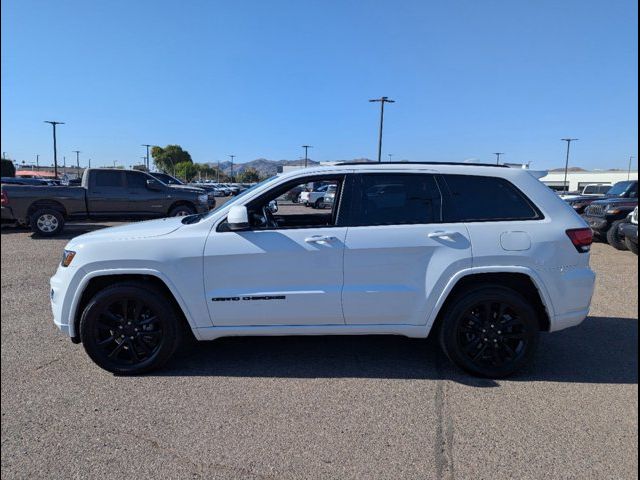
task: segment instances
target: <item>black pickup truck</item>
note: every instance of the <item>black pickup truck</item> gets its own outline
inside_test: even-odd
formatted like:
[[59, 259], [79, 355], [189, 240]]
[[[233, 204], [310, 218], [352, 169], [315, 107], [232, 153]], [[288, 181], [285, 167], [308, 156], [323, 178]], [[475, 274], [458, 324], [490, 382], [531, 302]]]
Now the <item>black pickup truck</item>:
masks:
[[35, 233], [44, 236], [53, 236], [63, 231], [65, 220], [84, 219], [122, 220], [127, 219], [140, 219], [187, 215], [209, 211], [207, 194], [204, 190], [187, 186], [169, 186], [142, 171], [114, 169], [87, 169], [84, 173], [81, 186], [71, 187], [56, 186], [52, 187], [42, 186], [2, 185], [2, 223], [12, 222], [21, 225], [30, 226]]

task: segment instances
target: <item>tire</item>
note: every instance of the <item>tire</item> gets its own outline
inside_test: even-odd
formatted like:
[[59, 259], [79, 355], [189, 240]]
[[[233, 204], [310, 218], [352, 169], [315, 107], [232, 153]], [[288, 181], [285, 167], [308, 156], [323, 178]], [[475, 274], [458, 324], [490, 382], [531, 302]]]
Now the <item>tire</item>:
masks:
[[636, 255], [638, 255], [638, 244], [631, 241], [630, 239], [626, 238], [625, 239], [625, 244], [628, 250], [635, 254]]
[[46, 208], [38, 209], [33, 215], [30, 216], [30, 228], [36, 235], [44, 237], [51, 237], [61, 233], [64, 228], [65, 221], [63, 215], [57, 210]]
[[179, 205], [175, 207], [173, 207], [169, 212], [169, 216], [171, 217], [184, 216], [195, 214], [196, 212], [194, 208], [188, 205]]
[[317, 199], [313, 206], [313, 208], [318, 209], [322, 209], [323, 207], [324, 197]]
[[624, 223], [626, 223], [626, 220], [617, 220], [612, 223], [610, 228], [606, 234], [607, 242], [613, 247], [618, 250], [627, 250], [627, 247], [623, 237], [619, 234], [619, 226]]
[[538, 342], [539, 325], [535, 309], [522, 295], [506, 287], [493, 285], [467, 291], [454, 298], [445, 312], [440, 326], [439, 335], [440, 344], [448, 358], [457, 366], [474, 375], [491, 378], [501, 378], [511, 375], [530, 362], [535, 352]]
[[135, 282], [123, 282], [106, 288], [95, 295], [84, 308], [80, 322], [80, 338], [87, 354], [100, 367], [110, 372], [121, 375], [135, 375], [145, 373], [160, 367], [172, 356], [180, 344], [183, 336], [181, 322], [173, 305], [155, 287]]

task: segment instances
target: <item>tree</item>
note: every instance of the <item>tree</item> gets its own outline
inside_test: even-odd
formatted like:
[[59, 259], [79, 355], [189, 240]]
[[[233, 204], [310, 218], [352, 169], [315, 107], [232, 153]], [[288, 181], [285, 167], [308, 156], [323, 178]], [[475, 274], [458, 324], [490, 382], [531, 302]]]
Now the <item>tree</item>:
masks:
[[187, 182], [189, 182], [195, 178], [198, 174], [198, 166], [191, 162], [186, 161], [175, 164], [175, 175]]
[[182, 147], [178, 145], [168, 145], [164, 148], [156, 146], [152, 147], [151, 154], [158, 169], [166, 173], [173, 174], [174, 168], [177, 164], [186, 162], [193, 164], [193, 161], [188, 151], [182, 149]]
[[1, 176], [4, 177], [15, 177], [15, 171], [16, 173], [15, 167], [12, 161], [8, 159], [2, 159], [1, 162]]
[[237, 177], [239, 183], [255, 183], [260, 181], [261, 179], [259, 172], [255, 169], [250, 167], [241, 172]]

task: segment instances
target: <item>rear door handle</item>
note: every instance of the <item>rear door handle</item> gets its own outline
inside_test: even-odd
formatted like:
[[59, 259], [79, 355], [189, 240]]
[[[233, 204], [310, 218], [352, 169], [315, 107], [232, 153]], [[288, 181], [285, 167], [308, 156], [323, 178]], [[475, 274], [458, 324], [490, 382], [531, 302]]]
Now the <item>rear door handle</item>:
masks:
[[307, 243], [327, 243], [332, 241], [336, 239], [336, 237], [331, 236], [315, 235], [314, 236], [308, 237], [303, 240]]
[[447, 238], [445, 237], [451, 238], [457, 234], [459, 232], [451, 231], [437, 231], [427, 234], [428, 238]]

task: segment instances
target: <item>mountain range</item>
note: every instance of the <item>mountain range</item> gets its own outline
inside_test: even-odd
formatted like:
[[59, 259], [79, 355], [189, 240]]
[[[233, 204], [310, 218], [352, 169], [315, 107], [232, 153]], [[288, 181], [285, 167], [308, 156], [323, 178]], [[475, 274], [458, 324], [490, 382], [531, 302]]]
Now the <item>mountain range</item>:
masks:
[[[271, 160], [261, 158], [247, 162], [233, 164], [233, 173], [237, 175], [247, 169], [252, 168], [256, 170], [262, 177], [274, 176], [278, 171], [278, 167], [287, 166], [300, 166], [304, 165], [304, 160]], [[227, 175], [231, 174], [231, 167], [232, 165], [230, 161], [226, 161], [219, 164], [221, 171]], [[354, 162], [373, 162], [370, 159], [362, 158], [360, 159], [347, 160]], [[319, 165], [319, 162], [308, 159], [307, 166], [314, 166]], [[218, 164], [209, 162], [208, 165], [216, 169]], [[348, 161], [346, 160], [334, 160], [337, 162]]]

